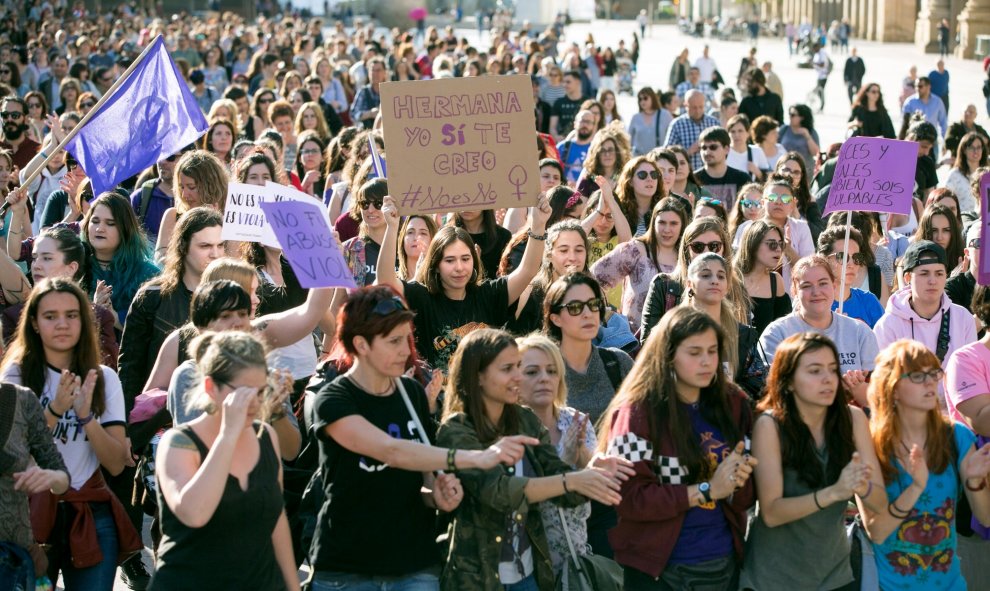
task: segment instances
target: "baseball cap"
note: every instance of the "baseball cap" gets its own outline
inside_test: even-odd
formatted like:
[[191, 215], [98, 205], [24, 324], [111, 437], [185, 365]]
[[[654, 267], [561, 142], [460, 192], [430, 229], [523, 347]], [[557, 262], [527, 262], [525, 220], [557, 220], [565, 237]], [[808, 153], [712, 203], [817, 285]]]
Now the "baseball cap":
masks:
[[945, 251], [940, 245], [928, 240], [918, 240], [909, 245], [903, 257], [902, 264], [904, 272], [908, 272], [919, 266], [928, 264], [939, 263], [943, 265], [948, 272], [947, 257]]

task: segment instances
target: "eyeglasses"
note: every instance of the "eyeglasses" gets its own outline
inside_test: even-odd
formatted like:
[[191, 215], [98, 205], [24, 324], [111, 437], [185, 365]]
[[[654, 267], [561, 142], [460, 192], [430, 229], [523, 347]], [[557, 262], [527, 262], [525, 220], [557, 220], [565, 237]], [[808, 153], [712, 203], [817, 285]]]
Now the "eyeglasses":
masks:
[[0, 117], [2, 120], [6, 120], [10, 119], [17, 120], [22, 118], [24, 114], [19, 112], [2, 111], [4, 112], [0, 112]]
[[912, 382], [916, 384], [924, 384], [929, 378], [936, 382], [940, 381], [944, 376], [944, 371], [940, 368], [938, 368], [927, 372], [921, 371], [916, 371], [905, 373], [900, 376], [902, 378], [907, 378]]
[[42, 104], [37, 102], [28, 102], [27, 105], [29, 109], [38, 109], [42, 108]]
[[659, 177], [659, 173], [656, 171], [644, 171], [636, 171], [635, 176], [640, 180], [646, 180], [648, 177], [656, 181]]
[[773, 193], [765, 196], [764, 199], [769, 202], [774, 203], [778, 201], [783, 204], [789, 204], [793, 199], [793, 195], [785, 195]]
[[381, 210], [383, 206], [383, 199], [373, 199], [371, 200], [365, 200], [359, 201], [359, 205], [362, 209], [366, 210], [373, 207], [376, 209]]
[[92, 102], [88, 101], [86, 102], [82, 103], [81, 102], [80, 107], [84, 109], [88, 109], [94, 107], [96, 102]]
[[388, 299], [379, 301], [372, 310], [373, 313], [379, 316], [387, 316], [398, 311], [407, 311], [408, 309], [403, 301], [398, 296], [394, 296]]
[[746, 209], [753, 209], [761, 207], [761, 201], [757, 200], [743, 199], [740, 202], [741, 206]]
[[321, 154], [321, 150], [317, 149], [304, 149], [300, 151], [301, 156], [302, 155], [314, 155]]
[[615, 148], [604, 148], [600, 150], [600, 154], [605, 155], [611, 155], [615, 154], [616, 150]]
[[696, 254], [700, 254], [707, 251], [718, 254], [722, 252], [723, 245], [721, 241], [714, 241], [706, 243], [704, 242], [696, 241], [689, 244], [690, 249]]
[[594, 298], [587, 301], [572, 301], [556, 307], [558, 311], [566, 309], [570, 316], [578, 316], [582, 313], [586, 306], [591, 312], [595, 313], [599, 312], [603, 304], [601, 299], [597, 298]]
[[980, 238], [976, 238], [968, 242], [967, 246], [970, 248], [980, 249], [981, 240]]
[[784, 246], [784, 241], [771, 239], [763, 242], [771, 251], [776, 252], [782, 250]]
[[856, 253], [850, 254], [839, 251], [829, 254], [828, 256], [840, 264], [847, 259], [859, 266], [866, 266], [866, 257], [861, 253]]

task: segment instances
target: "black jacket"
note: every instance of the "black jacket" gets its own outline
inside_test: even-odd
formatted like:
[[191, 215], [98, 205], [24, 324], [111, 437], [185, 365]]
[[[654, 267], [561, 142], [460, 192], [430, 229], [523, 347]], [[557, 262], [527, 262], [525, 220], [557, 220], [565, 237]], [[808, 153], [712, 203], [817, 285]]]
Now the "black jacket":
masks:
[[848, 84], [852, 84], [856, 86], [861, 86], [863, 78], [865, 74], [865, 64], [862, 58], [856, 57], [857, 58], [850, 57], [845, 62], [843, 79]]

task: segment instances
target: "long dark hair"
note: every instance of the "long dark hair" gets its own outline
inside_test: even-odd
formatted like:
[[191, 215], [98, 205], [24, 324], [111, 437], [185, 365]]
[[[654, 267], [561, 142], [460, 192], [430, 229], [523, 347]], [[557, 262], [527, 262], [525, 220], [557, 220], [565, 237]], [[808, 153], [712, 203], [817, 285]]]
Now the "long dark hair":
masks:
[[517, 404], [506, 404], [498, 423], [492, 423], [486, 413], [479, 376], [491, 365], [499, 354], [508, 347], [517, 347], [514, 337], [504, 330], [486, 328], [473, 331], [460, 341], [458, 347], [449, 364], [449, 375], [445, 391], [445, 406], [443, 416], [444, 423], [455, 413], [465, 413], [473, 423], [480, 442], [489, 444], [501, 436], [518, 434], [520, 421]]
[[648, 224], [647, 231], [642, 235], [633, 239], [643, 243], [648, 257], [657, 272], [661, 272], [657, 251], [660, 242], [656, 228], [656, 221], [660, 214], [667, 212], [675, 213], [681, 221], [681, 229], [675, 249], [675, 253], [681, 248], [683, 236], [689, 221], [689, 215], [681, 201], [673, 197], [664, 197], [654, 206]]
[[93, 369], [97, 370], [97, 379], [93, 394], [91, 409], [93, 414], [98, 417], [106, 410], [105, 385], [101, 368], [101, 353], [92, 306], [87, 296], [73, 280], [63, 277], [52, 277], [40, 281], [30, 293], [17, 328], [16, 336], [11, 344], [5, 359], [5, 366], [14, 365], [19, 367], [22, 385], [40, 395], [45, 389], [48, 365], [42, 338], [35, 326], [41, 301], [51, 293], [65, 293], [74, 296], [78, 303], [81, 327], [79, 340], [73, 348], [69, 370], [84, 380], [87, 373]]
[[936, 204], [927, 208], [919, 221], [918, 227], [912, 240], [933, 240], [933, 218], [937, 215], [942, 215], [947, 219], [951, 236], [950, 245], [945, 249], [949, 273], [961, 261], [964, 251], [963, 237], [958, 219], [947, 206]]
[[95, 259], [95, 254], [91, 254], [94, 263], [89, 266], [90, 275], [88, 289], [94, 293], [98, 281], [103, 280], [113, 288], [112, 302], [115, 310], [122, 311], [128, 310], [131, 301], [142, 284], [159, 270], [150, 257], [151, 247], [137, 219], [133, 208], [127, 199], [115, 192], [105, 192], [94, 201], [85, 215], [81, 227], [81, 236], [84, 243], [90, 245], [89, 228], [97, 207], [103, 206], [110, 212], [119, 234], [119, 244], [112, 258], [109, 268], [104, 270]]
[[693, 430], [687, 408], [677, 398], [674, 359], [678, 348], [685, 339], [712, 330], [716, 335], [720, 357], [712, 383], [700, 390], [699, 409], [703, 417], [720, 431], [731, 448], [744, 436], [732, 414], [726, 390], [734, 387], [728, 383], [723, 366], [724, 336], [721, 326], [705, 313], [687, 306], [678, 306], [665, 314], [644, 345], [632, 369], [603, 415], [602, 433], [598, 440], [601, 451], [608, 447], [611, 426], [608, 419], [616, 410], [627, 405], [638, 405], [646, 407], [650, 437], [655, 449], [660, 449], [663, 432], [669, 433], [681, 465], [687, 468], [690, 485], [710, 479], [714, 470], [706, 458], [697, 434]]
[[814, 438], [807, 425], [801, 417], [797, 405], [793, 388], [793, 380], [801, 358], [804, 354], [825, 348], [833, 353], [837, 366], [840, 360], [836, 346], [827, 336], [814, 332], [806, 332], [791, 336], [780, 343], [775, 353], [767, 382], [767, 393], [758, 406], [759, 410], [772, 413], [780, 432], [782, 460], [782, 467], [793, 468], [807, 485], [817, 489], [837, 481], [842, 470], [851, 459], [855, 449], [851, 413], [847, 403], [850, 397], [843, 384], [841, 374], [837, 371], [837, 390], [835, 398], [827, 411], [824, 428], [828, 458], [824, 474], [816, 452]]

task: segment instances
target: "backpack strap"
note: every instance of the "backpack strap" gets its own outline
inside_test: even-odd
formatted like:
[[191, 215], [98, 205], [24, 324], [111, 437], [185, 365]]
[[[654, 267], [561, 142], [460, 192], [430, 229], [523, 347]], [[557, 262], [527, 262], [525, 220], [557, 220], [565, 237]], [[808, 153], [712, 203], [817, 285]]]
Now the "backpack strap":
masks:
[[141, 222], [146, 222], [146, 215], [154, 188], [157, 185], [158, 179], [153, 179], [145, 182], [141, 188], [141, 202], [139, 208], [138, 217]]
[[597, 347], [598, 354], [602, 361], [611, 384], [617, 393], [622, 382], [621, 369], [618, 358], [615, 352], [603, 347]]
[[881, 286], [880, 279], [881, 272], [879, 267], [875, 265], [872, 265], [867, 268], [868, 282], [870, 292], [874, 294], [879, 300], [882, 288]]
[[943, 313], [939, 332], [937, 340], [935, 353], [940, 362], [944, 362], [945, 357], [947, 353], [950, 342], [950, 336], [949, 332], [950, 324], [950, 313], [951, 309], [947, 308]]
[[656, 147], [660, 147], [663, 140], [660, 136], [660, 125], [661, 111], [659, 110], [654, 114], [655, 124], [655, 129]]

